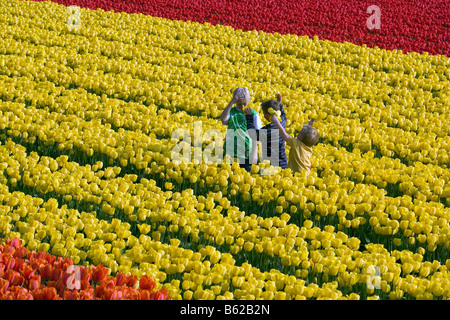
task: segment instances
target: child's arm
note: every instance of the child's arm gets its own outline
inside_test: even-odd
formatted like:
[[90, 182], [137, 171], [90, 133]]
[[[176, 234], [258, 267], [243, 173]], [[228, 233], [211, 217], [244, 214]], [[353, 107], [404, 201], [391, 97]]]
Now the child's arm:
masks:
[[247, 124], [247, 130], [254, 129], [256, 132], [256, 138], [259, 142], [259, 131], [260, 130], [256, 129], [256, 126], [254, 122], [255, 118], [253, 115], [252, 110], [251, 108], [246, 108], [245, 111], [246, 118]]
[[244, 111], [246, 116], [247, 124], [247, 130], [250, 129], [255, 129], [254, 119], [253, 114], [251, 108], [246, 108]]
[[220, 119], [223, 125], [227, 125], [230, 117], [230, 111], [233, 106], [236, 102], [236, 99], [234, 95], [233, 96], [233, 97], [220, 116]]
[[276, 115], [272, 115], [271, 118], [272, 121], [275, 125], [279, 131], [280, 134], [283, 139], [287, 142], [291, 137], [286, 132], [284, 128], [278, 119]]
[[278, 93], [276, 97], [277, 99], [278, 104], [279, 102], [281, 114], [280, 119], [281, 117], [281, 123], [284, 128], [286, 128], [286, 125], [287, 119], [285, 111], [283, 105], [281, 104], [282, 100], [282, 95]]

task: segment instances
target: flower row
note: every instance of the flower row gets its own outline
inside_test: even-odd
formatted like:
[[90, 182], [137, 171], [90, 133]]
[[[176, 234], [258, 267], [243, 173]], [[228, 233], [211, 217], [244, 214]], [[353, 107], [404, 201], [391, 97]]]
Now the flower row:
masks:
[[[343, 232], [333, 233], [334, 228], [325, 226], [325, 231], [313, 226], [312, 220], [305, 220], [302, 228], [286, 223], [291, 216], [285, 214], [269, 219], [263, 219], [254, 215], [248, 216], [229, 206], [227, 199], [221, 198], [220, 194], [211, 194], [203, 199], [194, 197], [187, 192], [172, 194], [172, 201], [161, 199], [164, 209], [155, 211], [139, 225], [133, 224], [140, 231], [134, 236], [130, 228], [137, 217], [123, 216], [123, 220], [129, 219], [129, 224], [113, 218], [110, 224], [95, 217], [93, 213], [78, 215], [75, 210], [57, 209], [58, 202], [52, 199], [42, 206], [46, 211], [36, 208], [43, 200], [31, 201], [28, 206], [16, 208], [17, 204], [24, 202], [21, 193], [5, 194], [3, 199], [8, 205], [6, 224], [2, 224], [2, 233], [12, 236], [19, 236], [27, 241], [28, 246], [46, 251], [50, 249], [56, 255], [68, 255], [76, 259], [92, 259], [94, 264], [103, 263], [112, 269], [121, 272], [132, 271], [138, 273], [148, 269], [150, 263], [155, 264], [152, 271], [158, 280], [162, 281], [178, 273], [184, 274], [183, 279], [188, 281], [186, 273], [197, 265], [195, 261], [186, 260], [183, 251], [190, 257], [192, 250], [178, 250], [181, 241], [173, 242], [177, 237], [185, 243], [208, 245], [209, 249], [205, 251], [199, 250], [200, 258], [208, 256], [208, 261], [213, 265], [221, 262], [224, 248], [235, 256], [242, 252], [246, 258], [256, 262], [261, 259], [261, 267], [273, 255], [280, 257], [278, 268], [285, 266], [297, 267], [294, 275], [310, 277], [311, 272], [301, 270], [314, 270], [319, 275], [327, 274], [324, 280], [337, 275], [336, 282], [344, 286], [348, 285], [348, 277], [343, 275], [347, 268], [362, 283], [367, 280], [366, 269], [373, 262], [377, 262], [367, 255], [363, 261], [356, 260], [361, 242], [355, 238], [348, 238]], [[171, 246], [162, 246], [163, 251], [159, 252], [162, 243], [157, 240], [168, 236], [172, 237]], [[404, 276], [412, 272], [420, 273], [421, 265], [410, 264], [414, 268], [404, 271]], [[220, 295], [225, 297], [231, 282], [226, 280]], [[202, 277], [197, 282], [209, 284], [214, 275], [209, 278]], [[272, 296], [254, 289], [257, 296], [266, 298]], [[43, 164], [34, 164], [41, 172], [48, 172]], [[55, 166], [44, 156], [41, 163], [47, 163], [48, 167]], [[341, 276], [336, 273], [341, 269], [329, 268], [333, 265], [342, 267]], [[440, 268], [439, 261], [435, 260], [434, 273]], [[121, 190], [130, 190], [133, 194], [133, 188], [118, 186]], [[181, 292], [173, 288], [171, 292], [175, 297]], [[31, 220], [26, 223], [19, 221], [22, 216]], [[39, 244], [49, 234], [48, 242]], [[62, 172], [66, 171], [69, 163], [63, 165]], [[83, 172], [82, 168], [74, 166], [75, 171]], [[233, 280], [239, 285], [244, 280]], [[181, 285], [176, 280], [171, 285]], [[63, 158], [58, 158], [55, 162], [62, 162]], [[198, 277], [190, 273], [193, 280]], [[4, 149], [3, 155], [10, 153]], [[240, 297], [244, 292], [238, 291]], [[13, 165], [13, 161], [5, 162]], [[217, 284], [222, 280], [219, 276]], [[165, 270], [162, 274], [158, 269]], [[222, 216], [227, 210], [226, 217]], [[129, 250], [123, 251], [128, 246]]]
[[[279, 212], [295, 213], [299, 209], [309, 212], [315, 211], [324, 216], [336, 214], [340, 210], [344, 209], [348, 211], [347, 218], [352, 218], [343, 221], [342, 225], [350, 224], [355, 215], [359, 216], [357, 225], [366, 223], [372, 214], [385, 215], [391, 220], [400, 220], [404, 217], [421, 225], [425, 220], [437, 225], [433, 232], [439, 240], [440, 232], [444, 232], [439, 225], [448, 220], [448, 209], [439, 203], [428, 203], [427, 200], [439, 200], [430, 194], [414, 192], [415, 199], [409, 198], [402, 206], [403, 215], [392, 218], [390, 207], [381, 203], [388, 182], [393, 186], [400, 182], [397, 194], [390, 195], [396, 198], [399, 194], [408, 193], [405, 188], [416, 188], [413, 183], [424, 183], [420, 176], [411, 179], [409, 169], [405, 169], [404, 174], [395, 178], [396, 171], [389, 170], [403, 165], [396, 162], [387, 165], [382, 158], [378, 164], [389, 167], [375, 175], [374, 168], [364, 169], [356, 154], [350, 152], [348, 162], [342, 162], [343, 167], [328, 163], [328, 159], [319, 156], [320, 167], [323, 171], [320, 177], [314, 173], [308, 178], [300, 177], [288, 179], [285, 173], [265, 177], [246, 173], [240, 175], [231, 173], [232, 166], [212, 166], [177, 165], [171, 163], [167, 157], [157, 162], [151, 162], [150, 154], [146, 169], [138, 175], [128, 175], [118, 183], [114, 181], [114, 187], [106, 181], [101, 181], [102, 176], [109, 179], [121, 171], [120, 167], [99, 169], [99, 165], [83, 167], [73, 163], [64, 163], [69, 157], [63, 157], [59, 160], [45, 161], [43, 168], [36, 164], [38, 157], [28, 161], [17, 161], [27, 157], [23, 150], [19, 152], [13, 143], [9, 153], [17, 154], [17, 160], [10, 164], [7, 173], [13, 186], [20, 182], [25, 187], [31, 187], [42, 193], [52, 192], [78, 200], [84, 199], [101, 207], [112, 215], [116, 209], [124, 210], [129, 214], [140, 207], [153, 208], [142, 196], [132, 201], [130, 192], [132, 188], [128, 186], [121, 187], [122, 184], [131, 184], [144, 174], [152, 174], [172, 181], [176, 184], [203, 188], [215, 185], [214, 189], [221, 190], [224, 196], [233, 196], [240, 194], [246, 202], [251, 200], [259, 205], [275, 201], [280, 205]], [[448, 198], [448, 187], [445, 187], [447, 176], [442, 179], [433, 179], [430, 189]], [[62, 126], [56, 126], [51, 129], [45, 126], [37, 130], [43, 138], [38, 143], [38, 149], [47, 145], [47, 135], [58, 135], [56, 128]], [[370, 177], [379, 189], [360, 184], [354, 192], [357, 197], [348, 194], [343, 187], [351, 191], [355, 184], [347, 179], [352, 178], [361, 183], [364, 179], [364, 173], [366, 181]], [[130, 163], [142, 169], [134, 159], [120, 158], [119, 163], [125, 167]], [[23, 134], [19, 128], [11, 132], [12, 136]], [[127, 153], [138, 154], [139, 148], [135, 149], [131, 147]], [[116, 134], [118, 139], [131, 140], [125, 135]], [[84, 122], [93, 128], [86, 133], [96, 133], [91, 122]], [[9, 118], [11, 123], [19, 124], [17, 117]], [[421, 227], [415, 230], [427, 230], [426, 235], [433, 230]], [[445, 245], [447, 240], [443, 237], [438, 243]], [[400, 206], [400, 200], [394, 200], [395, 207]], [[417, 237], [421, 231], [408, 234]], [[84, 144], [82, 134], [79, 139], [74, 138]], [[396, 234], [399, 228], [393, 228], [392, 234]], [[31, 113], [30, 117], [35, 118], [38, 113]], [[83, 146], [83, 150], [91, 150], [89, 146]], [[417, 206], [422, 206], [425, 210], [418, 211]], [[86, 171], [85, 178], [78, 173]], [[67, 165], [68, 170], [57, 167]], [[298, 195], [299, 187], [303, 196]], [[12, 160], [7, 155], [6, 162]], [[106, 205], [101, 205], [102, 201], [106, 201]], [[77, 159], [84, 159], [81, 154]], [[19, 109], [15, 108], [17, 114]]]
[[[5, 26], [8, 31], [4, 41], [5, 53], [13, 54], [4, 57], [2, 74], [26, 77], [35, 82], [49, 81], [59, 85], [43, 85], [42, 90], [30, 91], [20, 88], [30, 86], [29, 81], [5, 79], [2, 100], [11, 100], [56, 110], [67, 110], [86, 117], [101, 117], [116, 127], [124, 126], [149, 132], [159, 119], [141, 104], [149, 105], [155, 111], [155, 105], [172, 110], [184, 110], [188, 112], [216, 118], [220, 113], [218, 106], [226, 104], [230, 89], [238, 85], [235, 78], [245, 76], [251, 90], [255, 92], [255, 102], [272, 96], [272, 90], [283, 92], [289, 112], [288, 131], [294, 133], [308, 117], [319, 119], [317, 125], [325, 142], [348, 147], [354, 142], [363, 152], [377, 148], [383, 155], [400, 158], [408, 163], [421, 162], [442, 165], [448, 162], [449, 139], [445, 109], [446, 97], [435, 92], [447, 88], [446, 57], [409, 56], [361, 48], [350, 48], [298, 38], [295, 46], [318, 55], [313, 59], [304, 59], [280, 52], [266, 54], [257, 52], [281, 40], [283, 44], [293, 46], [289, 37], [278, 39], [271, 35], [257, 36], [250, 33], [240, 36], [241, 41], [261, 41], [261, 46], [235, 52], [230, 59], [231, 50], [226, 43], [201, 44], [204, 52], [181, 54], [177, 43], [181, 41], [183, 46], [197, 45], [197, 37], [203, 32], [211, 37], [209, 29], [192, 31], [203, 27], [160, 22], [162, 31], [173, 40], [182, 36], [172, 30], [187, 34], [179, 40], [162, 41], [157, 30], [150, 40], [151, 46], [139, 38], [136, 43], [125, 40], [108, 41], [100, 35], [96, 37], [71, 35], [55, 37], [50, 30], [44, 31], [39, 27], [32, 27], [26, 36], [22, 30], [27, 18], [23, 17], [24, 22]], [[154, 129], [155, 133], [167, 135], [175, 129], [186, 127], [186, 115], [182, 120], [176, 115], [165, 129]], [[15, 39], [38, 43], [52, 51], [52, 61], [48, 62], [34, 46]], [[74, 95], [86, 95], [85, 91], [98, 95], [92, 103], [70, 102]], [[215, 41], [225, 41], [231, 32], [217, 27]], [[96, 113], [84, 109], [96, 101], [105, 108]], [[112, 43], [119, 49], [118, 58], [112, 53], [101, 51]], [[131, 108], [118, 111], [116, 105], [121, 106], [128, 99], [133, 99]], [[221, 127], [218, 121], [210, 121], [203, 117], [199, 119], [211, 126]], [[138, 53], [132, 50], [146, 51], [145, 58], [133, 59]], [[224, 56], [216, 60], [212, 51], [224, 52]], [[191, 61], [206, 63], [201, 69]], [[125, 30], [127, 39], [136, 33]], [[259, 64], [248, 63], [250, 54], [252, 61], [260, 60]], [[80, 47], [86, 47], [86, 54], [80, 53]], [[343, 60], [342, 51], [349, 52]], [[443, 121], [437, 121], [435, 117], [444, 117]], [[217, 81], [211, 82], [210, 77], [215, 77]], [[243, 73], [233, 75], [233, 70]], [[129, 109], [129, 114], [119, 115]], [[79, 87], [74, 94], [73, 86]], [[268, 87], [264, 80], [273, 85]], [[64, 32], [62, 24], [59, 29]]]
[[[324, 142], [330, 142], [337, 146], [343, 145], [349, 148], [353, 148], [366, 152], [375, 148], [379, 149], [380, 155], [389, 157], [396, 156], [403, 161], [413, 163], [417, 162], [443, 164], [448, 163], [448, 135], [445, 130], [445, 121], [440, 121], [434, 126], [430, 126], [434, 116], [423, 122], [419, 129], [419, 136], [424, 140], [418, 140], [415, 133], [406, 134], [403, 130], [391, 128], [381, 125], [379, 121], [367, 120], [358, 127], [359, 121], [332, 116], [333, 110], [328, 110], [325, 106], [324, 110], [330, 113], [323, 122], [318, 124]], [[38, 107], [53, 110], [66, 110], [65, 113], [71, 113], [87, 120], [94, 119], [108, 122], [113, 124], [115, 128], [122, 125], [133, 130], [139, 130], [146, 134], [151, 130], [162, 135], [168, 135], [176, 129], [187, 128], [192, 132], [193, 124], [188, 125], [189, 117], [183, 113], [174, 114], [160, 110], [157, 116], [151, 116], [152, 113], [137, 103], [128, 108], [121, 108], [123, 101], [111, 98], [111, 104], [100, 103], [103, 100], [94, 95], [87, 96], [83, 89], [75, 94], [70, 89], [68, 94], [69, 100], [73, 97], [77, 97], [80, 103], [71, 105], [65, 97], [57, 98], [62, 91], [53, 85], [20, 80], [9, 80], [9, 78], [3, 78], [7, 95], [3, 95], [3, 99], [34, 104]], [[43, 91], [36, 102], [32, 96], [26, 96], [35, 92], [25, 89], [34, 84], [42, 89], [45, 85], [48, 89]], [[205, 130], [212, 128], [217, 122], [202, 118], [195, 118], [205, 124]], [[93, 106], [95, 101], [106, 108], [95, 111], [86, 110], [85, 106]], [[162, 121], [169, 124], [163, 129], [154, 127]], [[294, 107], [292, 115], [293, 119], [300, 116]], [[404, 114], [414, 120], [415, 111]], [[314, 99], [302, 98], [305, 102], [314, 104]], [[315, 116], [311, 111], [307, 110], [303, 116]], [[423, 127], [434, 128], [432, 132], [422, 131]], [[376, 108], [367, 109], [366, 115], [371, 114]], [[406, 123], [411, 120], [400, 118], [400, 122]], [[295, 124], [290, 131], [291, 132], [299, 126]], [[349, 108], [347, 112], [354, 112], [353, 108]], [[52, 90], [54, 92], [56, 98], [52, 98]], [[439, 129], [439, 123], [443, 126]], [[434, 191], [431, 185], [430, 190]], [[85, 95], [85, 99], [80, 98]], [[361, 108], [357, 112], [365, 109]], [[148, 120], [149, 115], [152, 120]], [[414, 183], [416, 188], [418, 183]], [[438, 192], [438, 196], [443, 192]]]
[[[146, 259], [139, 264], [139, 270], [146, 270], [150, 263], [156, 263], [170, 275], [182, 272], [182, 278], [170, 281], [174, 298], [182, 292], [184, 298], [206, 299], [215, 297], [220, 298], [243, 298], [247, 299], [258, 298], [269, 299], [294, 298], [356, 298], [354, 293], [344, 294], [346, 287], [366, 284], [370, 277], [369, 266], [380, 267], [379, 294], [388, 296], [393, 299], [398, 299], [406, 295], [417, 298], [448, 297], [446, 289], [447, 269], [436, 260], [432, 262], [422, 261], [423, 257], [420, 253], [414, 254], [408, 250], [400, 251], [394, 250], [391, 254], [380, 245], [366, 245], [367, 251], [361, 252], [357, 250], [359, 241], [355, 239], [355, 243], [349, 241], [350, 247], [340, 245], [336, 249], [310, 250], [310, 259], [302, 259], [301, 268], [297, 269], [294, 277], [275, 271], [263, 272], [251, 265], [244, 263], [240, 267], [236, 266], [231, 255], [218, 251], [212, 246], [201, 247], [198, 252], [182, 249], [179, 240], [172, 239], [169, 246], [151, 240], [147, 237], [141, 236], [137, 239], [129, 236], [128, 244], [134, 248], [124, 255], [131, 257], [153, 247], [154, 256], [150, 260]], [[373, 294], [375, 290], [367, 289], [367, 294]], [[320, 239], [319, 235], [312, 235], [312, 239]], [[116, 220], [113, 225], [120, 226], [120, 222]], [[67, 298], [76, 295], [67, 293]], [[329, 235], [330, 229], [323, 236]], [[100, 250], [100, 242], [96, 250]], [[311, 282], [306, 286], [305, 281]], [[340, 233], [339, 239], [344, 235]]]
[[[64, 5], [75, 5], [92, 9], [113, 10], [117, 12], [140, 13], [175, 20], [206, 22], [214, 25], [218, 24], [231, 26], [236, 29], [251, 30], [260, 30], [273, 33], [304, 35], [341, 42], [345, 41], [388, 49], [401, 49], [406, 52], [415, 51], [449, 55], [449, 49], [445, 46], [449, 12], [444, 3], [439, 1], [430, 1], [423, 3], [418, 0], [407, 2], [402, 1], [382, 0], [377, 2], [378, 14], [380, 25], [376, 26], [377, 9], [371, 9], [373, 3], [369, 1], [350, 1], [337, 5], [332, 1], [311, 2], [307, 1], [274, 0], [269, 2], [260, 0], [245, 2], [235, 0], [226, 2], [215, 0], [210, 0], [197, 3], [161, 0], [151, 2], [140, 0], [129, 3], [112, 1], [84, 0], [54, 0]], [[368, 29], [373, 25], [377, 29]]]
[[109, 270], [101, 265], [87, 267], [75, 265], [71, 259], [51, 255], [44, 252], [29, 251], [26, 247], [22, 246], [20, 238], [6, 239], [6, 244], [0, 244], [0, 300], [115, 300], [119, 299], [136, 300], [165, 300], [169, 299], [167, 290], [163, 288], [155, 290], [156, 284], [151, 277], [144, 275], [140, 277], [139, 282], [136, 276], [119, 273], [115, 276], [108, 275]]
[[[313, 212], [325, 217], [340, 215], [339, 210], [347, 210], [337, 227], [364, 226], [372, 215], [376, 215], [384, 221], [376, 233], [384, 233], [389, 224], [398, 225], [395, 220], [409, 220], [417, 224], [413, 231], [406, 232], [407, 237], [420, 237], [433, 234], [429, 249], [434, 252], [437, 244], [444, 246], [450, 241], [440, 234], [447, 232], [443, 228], [448, 220], [448, 209], [439, 203], [427, 202], [427, 196], [423, 195], [414, 199], [406, 197], [404, 202], [398, 198], [388, 197], [389, 205], [383, 200], [386, 190], [360, 183], [352, 193], [355, 184], [346, 178], [359, 179], [361, 165], [353, 159], [354, 170], [334, 168], [338, 174], [329, 169], [325, 169], [319, 178], [315, 173], [307, 178], [299, 176], [288, 179], [285, 172], [266, 177], [244, 173], [239, 176], [235, 171], [232, 175], [233, 166], [201, 165], [176, 165], [165, 158], [161, 161], [148, 163], [147, 168], [139, 173], [115, 180], [110, 180], [121, 171], [120, 167], [100, 169], [104, 162], [83, 167], [72, 162], [67, 162], [67, 156], [50, 161], [46, 159], [37, 164], [39, 157], [33, 156], [28, 161], [24, 150], [18, 149], [14, 143], [10, 142], [5, 146], [10, 150], [5, 152], [5, 162], [9, 164], [6, 172], [13, 187], [19, 185], [23, 188], [32, 188], [41, 193], [54, 192], [62, 197], [78, 201], [82, 199], [102, 209], [106, 214], [113, 215], [116, 209], [128, 216], [141, 208], [148, 209], [158, 207], [149, 200], [150, 195], [143, 190], [136, 192], [133, 182], [147, 173], [171, 181], [180, 187], [184, 186], [202, 188], [208, 187], [218, 191], [233, 201], [235, 195], [241, 195], [244, 201], [252, 201], [257, 204], [276, 203], [279, 215], [284, 211], [290, 215], [300, 211], [307, 215]], [[411, 183], [410, 178], [404, 175], [397, 181], [391, 181], [391, 177], [381, 175], [373, 181], [381, 188], [386, 187], [386, 180], [393, 185], [400, 181], [399, 190]], [[47, 145], [47, 134], [58, 135], [56, 130], [41, 127], [38, 131], [43, 138], [38, 143], [37, 150]], [[441, 195], [447, 196], [448, 188], [444, 188], [446, 180], [435, 180], [435, 188], [441, 188]], [[135, 160], [119, 159], [119, 163], [126, 167], [129, 160], [132, 165]], [[398, 226], [390, 229], [389, 234], [394, 235], [400, 230]], [[139, 149], [130, 148], [129, 152], [137, 154]], [[79, 159], [83, 159], [83, 151], [77, 151]], [[402, 229], [410, 229], [409, 224], [402, 224]], [[142, 211], [140, 214], [144, 219], [149, 215]], [[127, 135], [122, 135], [119, 139], [128, 140]], [[371, 225], [375, 228], [379, 225], [377, 220]], [[17, 117], [8, 120], [17, 124]], [[29, 117], [34, 118], [39, 113], [31, 113]], [[79, 141], [84, 144], [82, 134]], [[91, 160], [97, 158], [91, 153]], [[163, 188], [171, 188], [168, 183]], [[17, 134], [22, 134], [19, 128]], [[11, 136], [17, 135], [11, 131]], [[90, 150], [88, 145], [84, 150]]]

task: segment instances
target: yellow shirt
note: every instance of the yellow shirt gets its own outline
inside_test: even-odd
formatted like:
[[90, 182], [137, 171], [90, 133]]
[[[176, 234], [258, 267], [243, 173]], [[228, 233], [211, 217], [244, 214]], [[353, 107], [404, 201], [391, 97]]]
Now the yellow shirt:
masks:
[[286, 143], [287, 145], [291, 147], [289, 154], [288, 168], [291, 168], [294, 174], [296, 172], [301, 172], [301, 170], [306, 170], [309, 176], [311, 168], [311, 163], [312, 147], [309, 147], [295, 137], [291, 136]]

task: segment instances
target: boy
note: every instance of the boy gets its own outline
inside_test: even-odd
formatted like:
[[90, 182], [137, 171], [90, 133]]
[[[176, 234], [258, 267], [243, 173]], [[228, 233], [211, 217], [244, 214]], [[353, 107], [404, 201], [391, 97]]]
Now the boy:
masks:
[[[228, 125], [227, 132], [224, 145], [225, 151], [232, 159], [238, 158], [240, 167], [244, 168], [249, 172], [251, 169], [251, 164], [255, 163], [256, 165], [258, 155], [257, 146], [252, 140], [248, 134], [246, 117], [245, 114], [244, 109], [250, 101], [250, 94], [247, 88], [243, 87], [238, 87], [233, 93], [233, 97], [222, 113], [220, 117], [222, 124]], [[258, 114], [255, 110], [250, 109], [250, 113], [251, 113], [257, 130], [261, 128], [261, 121]], [[226, 147], [227, 144], [234, 147]], [[236, 107], [232, 106], [236, 103]]]
[[312, 127], [315, 121], [315, 119], [310, 120], [302, 129], [296, 138], [289, 136], [278, 119], [276, 115], [272, 115], [271, 119], [279, 131], [281, 136], [286, 142], [287, 145], [291, 147], [289, 154], [289, 159], [288, 166], [292, 171], [294, 175], [296, 171], [297, 172], [301, 172], [301, 170], [306, 170], [309, 176], [311, 169], [311, 163], [310, 159], [312, 154], [312, 147], [317, 143], [319, 139], [319, 135], [316, 129]]
[[[265, 119], [270, 122], [269, 124], [256, 131], [257, 140], [263, 142], [263, 160], [273, 159], [273, 157], [278, 156], [276, 163], [271, 162], [272, 165], [280, 166], [284, 170], [288, 165], [285, 150], [285, 142], [283, 138], [278, 135], [278, 150], [274, 149], [277, 147], [271, 145], [272, 134], [273, 130], [277, 130], [276, 126], [271, 120], [272, 115], [269, 110], [277, 112], [278, 110], [280, 113], [282, 127], [285, 128], [287, 119], [283, 106], [281, 103], [282, 98], [281, 94], [277, 94], [277, 101], [271, 99], [262, 103], [261, 106], [263, 113]], [[255, 128], [251, 111], [246, 108], [247, 126], [248, 131]], [[277, 155], [272, 154], [274, 151]]]

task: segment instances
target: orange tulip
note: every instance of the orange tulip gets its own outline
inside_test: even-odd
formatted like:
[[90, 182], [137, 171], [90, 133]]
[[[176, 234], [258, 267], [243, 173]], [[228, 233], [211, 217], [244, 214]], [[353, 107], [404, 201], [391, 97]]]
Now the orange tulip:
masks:
[[51, 276], [53, 268], [52, 265], [48, 264], [46, 264], [39, 267], [39, 272], [44, 279], [49, 279]]
[[97, 265], [92, 271], [92, 280], [96, 283], [98, 283], [102, 281], [106, 276], [108, 272], [108, 269], [100, 264], [101, 265]]
[[[0, 245], [0, 300], [92, 300], [109, 300], [126, 299], [139, 300], [143, 299], [152, 300], [169, 300], [169, 292], [164, 289], [153, 291], [157, 285], [152, 278], [144, 275], [141, 280], [139, 289], [135, 289], [137, 275], [119, 273], [114, 277], [106, 275], [110, 270], [100, 265], [87, 268], [80, 265], [75, 267], [71, 259], [53, 256], [42, 252], [30, 252], [21, 250], [22, 247], [16, 247], [21, 241], [13, 241], [15, 247], [8, 245]], [[68, 283], [72, 280], [74, 273], [69, 271], [76, 269], [75, 275], [76, 279], [82, 285], [77, 285], [75, 289], [67, 287]], [[28, 256], [28, 259], [18, 258]], [[98, 284], [93, 286], [93, 281]], [[41, 278], [45, 280], [41, 284]], [[14, 259], [14, 255], [19, 256]]]
[[169, 292], [166, 289], [162, 288], [162, 289], [157, 291], [156, 294], [156, 296], [154, 300], [168, 300], [169, 296]]
[[152, 278], [147, 275], [143, 275], [140, 279], [139, 283], [139, 287], [143, 290], [148, 290], [151, 292], [155, 288], [156, 284]]
[[22, 247], [18, 247], [20, 248], [16, 248], [14, 255], [14, 257], [21, 259], [25, 256], [26, 256], [28, 250], [26, 249], [28, 248]]
[[37, 301], [38, 300], [57, 300], [58, 298], [58, 296], [56, 288], [52, 287], [45, 287], [44, 289], [40, 290]]
[[126, 284], [127, 280], [128, 280], [126, 275], [120, 272], [118, 274], [117, 272], [116, 279], [116, 286], [121, 286], [125, 284]]
[[11, 285], [20, 287], [24, 284], [25, 280], [25, 279], [22, 275], [21, 276], [18, 272], [14, 278], [14, 280], [10, 282], [11, 284]]
[[31, 291], [34, 290], [39, 289], [41, 282], [41, 276], [39, 275], [33, 275], [31, 279], [29, 279], [28, 289]]
[[88, 290], [84, 290], [80, 291], [80, 300], [94, 300], [94, 289], [92, 288]]
[[0, 278], [0, 294], [4, 294], [7, 292], [10, 282], [2, 278]]
[[58, 281], [62, 276], [63, 272], [62, 270], [58, 268], [54, 268], [51, 273], [50, 278], [53, 281]]
[[151, 299], [152, 295], [151, 291], [147, 290], [142, 290], [140, 294], [141, 300], [153, 300]]
[[21, 244], [22, 241], [18, 238], [16, 237], [11, 240], [7, 242], [8, 245], [12, 247], [18, 249]]
[[127, 275], [128, 280], [127, 281], [126, 285], [129, 287], [134, 287], [137, 282], [137, 276], [135, 275]]
[[63, 296], [64, 300], [79, 300], [80, 298], [79, 292], [76, 290], [65, 290]]
[[108, 300], [121, 300], [123, 296], [123, 292], [120, 290], [116, 289], [114, 290], [113, 290], [110, 296], [110, 299]]
[[21, 269], [20, 273], [23, 275], [26, 280], [30, 280], [34, 275], [35, 271], [30, 265], [26, 264], [24, 264]]
[[3, 258], [4, 260], [5, 269], [7, 270], [9, 269], [13, 269], [15, 265], [16, 260], [11, 256], [7, 256]]

